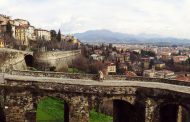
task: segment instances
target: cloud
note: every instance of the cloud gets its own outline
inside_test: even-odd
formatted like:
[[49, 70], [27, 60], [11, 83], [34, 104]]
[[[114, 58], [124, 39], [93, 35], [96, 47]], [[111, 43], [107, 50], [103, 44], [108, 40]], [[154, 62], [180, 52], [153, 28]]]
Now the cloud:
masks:
[[29, 20], [31, 24], [39, 28], [52, 29], [58, 30], [59, 28], [65, 33], [70, 33], [81, 32], [86, 31], [90, 29], [99, 29], [103, 28], [126, 33], [136, 34], [141, 33], [145, 33], [158, 34], [166, 36], [171, 36], [183, 38], [190, 38], [190, 32], [188, 31], [190, 27], [189, 20], [190, 22], [190, 16], [188, 16], [190, 12], [190, 0], [79, 0], [28, 0], [0, 0], [0, 9], [3, 14], [7, 14], [15, 18], [21, 18]]

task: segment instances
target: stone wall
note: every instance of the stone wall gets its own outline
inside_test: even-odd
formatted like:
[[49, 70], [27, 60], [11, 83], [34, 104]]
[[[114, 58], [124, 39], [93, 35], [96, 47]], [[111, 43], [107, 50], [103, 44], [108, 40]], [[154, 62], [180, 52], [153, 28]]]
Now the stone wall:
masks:
[[4, 55], [2, 54], [6, 55], [4, 59], [2, 59], [2, 61], [0, 63], [0, 71], [3, 72], [8, 72], [12, 70], [26, 70], [27, 68], [26, 64], [24, 59], [25, 55], [29, 54], [32, 55], [32, 52], [28, 52], [22, 51], [11, 49], [5, 48], [1, 48], [0, 51], [1, 54]]
[[[190, 94], [180, 92], [172, 91], [166, 89], [156, 88], [150, 88], [135, 86], [129, 86], [125, 85], [121, 86], [113, 86], [108, 83], [106, 85], [101, 82], [97, 82], [96, 84], [92, 85], [90, 83], [86, 84], [77, 84], [78, 80], [79, 79], [71, 80], [76, 83], [54, 82], [58, 79], [52, 78], [47, 78], [41, 79], [34, 77], [29, 77], [30, 79], [24, 77], [19, 79], [6, 76], [5, 78], [5, 82], [0, 85], [0, 90], [5, 91], [1, 93], [4, 97], [4, 105], [7, 122], [31, 122], [35, 121], [35, 116], [35, 112], [37, 108], [37, 103], [45, 97], [49, 96], [56, 97], [65, 101], [68, 105], [68, 120], [66, 121], [73, 122], [89, 122], [89, 111], [93, 108], [100, 109], [103, 102], [106, 101], [112, 101], [116, 104], [113, 104], [113, 110], [115, 110], [113, 115], [114, 119], [114, 122], [121, 122], [121, 120], [131, 120], [134, 122], [159, 122], [160, 116], [159, 112], [161, 108], [165, 105], [171, 104], [180, 105], [190, 111]], [[126, 111], [123, 113], [127, 113], [133, 116], [119, 116], [122, 118], [118, 120], [118, 117], [122, 111]], [[183, 116], [183, 111], [178, 115]], [[121, 102], [125, 106], [121, 108]], [[135, 109], [129, 109], [133, 107]], [[34, 113], [34, 114], [27, 114], [29, 113]], [[184, 122], [189, 122], [188, 120]], [[183, 122], [185, 121], [178, 121]]]
[[[89, 74], [75, 73], [71, 73], [57, 72], [53, 72], [45, 71], [47, 72], [41, 71], [35, 71], [19, 70], [14, 70], [10, 73], [13, 75], [31, 76], [38, 77], [49, 77], [62, 78], [79, 79], [94, 80], [98, 80], [98, 75], [94, 74]], [[131, 81], [135, 81], [150, 82], [167, 83], [172, 84], [186, 86], [190, 86], [190, 82], [174, 80], [170, 79], [153, 78], [139, 77], [127, 77], [124, 75], [107, 75], [106, 77], [105, 75], [105, 80], [114, 80]]]
[[72, 61], [74, 59], [81, 54], [81, 51], [79, 50], [75, 50], [73, 51], [57, 51], [41, 52], [35, 52], [34, 54], [35, 64], [38, 69], [39, 67], [39, 70], [43, 70], [48, 68], [51, 67], [55, 67], [57, 72], [63, 68], [68, 67], [68, 66]]
[[42, 71], [36, 71], [20, 70], [12, 70], [10, 73], [13, 75], [29, 76], [40, 77], [50, 77], [59, 78], [63, 78], [78, 79], [82, 79], [91, 80], [95, 80], [97, 79], [97, 75], [93, 74], [88, 74], [72, 73], [56, 72], [44, 71], [46, 72]]

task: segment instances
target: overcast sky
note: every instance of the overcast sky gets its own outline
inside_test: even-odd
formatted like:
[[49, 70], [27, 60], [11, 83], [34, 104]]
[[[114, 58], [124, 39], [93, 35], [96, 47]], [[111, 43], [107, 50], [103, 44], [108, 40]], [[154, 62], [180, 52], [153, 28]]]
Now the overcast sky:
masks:
[[88, 30], [97, 29], [108, 29], [113, 31], [126, 33], [133, 34], [139, 34], [143, 33], [150, 34], [155, 34], [169, 36], [184, 38], [190, 38], [190, 0], [0, 0], [0, 13], [12, 16], [13, 19], [17, 18], [21, 18], [29, 20], [32, 26], [48, 29], [61, 29], [62, 33], [70, 33], [83, 32]]

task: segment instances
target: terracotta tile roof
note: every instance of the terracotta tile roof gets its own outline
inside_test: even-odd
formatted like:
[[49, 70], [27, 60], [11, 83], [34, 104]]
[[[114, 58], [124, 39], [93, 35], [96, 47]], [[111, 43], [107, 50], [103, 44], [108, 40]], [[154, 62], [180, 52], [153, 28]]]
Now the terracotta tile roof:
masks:
[[125, 74], [127, 77], [136, 77], [137, 76], [134, 72], [130, 71], [126, 71]]
[[21, 26], [16, 26], [16, 29], [28, 29], [29, 26], [27, 25], [19, 25]]
[[188, 56], [173, 56], [174, 63], [175, 62], [179, 62], [184, 61], [188, 59]]
[[178, 80], [182, 81], [186, 81], [190, 82], [190, 76], [178, 75], [178, 77], [177, 75], [175, 79]]

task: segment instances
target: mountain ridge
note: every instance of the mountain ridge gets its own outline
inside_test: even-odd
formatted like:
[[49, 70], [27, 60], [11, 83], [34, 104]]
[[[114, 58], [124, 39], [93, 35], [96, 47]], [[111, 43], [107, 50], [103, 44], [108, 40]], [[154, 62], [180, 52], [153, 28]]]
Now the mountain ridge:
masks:
[[173, 37], [169, 37], [153, 34], [148, 34], [142, 33], [137, 35], [124, 33], [109, 31], [111, 30], [102, 29], [98, 30], [89, 30], [85, 32], [81, 33], [77, 33], [73, 35], [80, 40], [80, 41], [90, 43], [98, 42], [105, 43], [164, 43], [181, 44], [190, 44], [190, 40], [188, 39], [182, 39]]

